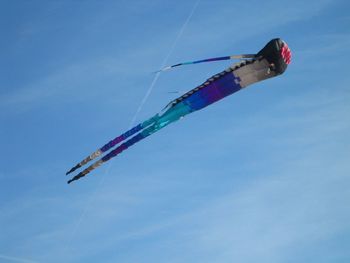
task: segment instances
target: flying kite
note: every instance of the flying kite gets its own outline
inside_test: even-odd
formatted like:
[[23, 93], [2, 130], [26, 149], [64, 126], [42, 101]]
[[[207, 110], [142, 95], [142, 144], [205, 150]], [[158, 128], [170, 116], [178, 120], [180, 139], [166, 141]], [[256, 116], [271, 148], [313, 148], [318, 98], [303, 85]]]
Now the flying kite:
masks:
[[[274, 77], [283, 73], [291, 61], [291, 52], [287, 44], [282, 40], [278, 38], [270, 40], [257, 54], [236, 55], [212, 58], [201, 60], [176, 64], [162, 69], [159, 71], [165, 71], [178, 66], [223, 60], [240, 59], [239, 63], [234, 64], [225, 70], [209, 78], [205, 82], [172, 101], [160, 112], [110, 141], [69, 170], [66, 175], [70, 174], [94, 159], [106, 153], [104, 156], [68, 181], [70, 183], [83, 177], [99, 166], [116, 156], [134, 144], [142, 140], [168, 125], [180, 119], [188, 114], [201, 109], [226, 97], [250, 85], [263, 80]], [[112, 150], [110, 149], [122, 142], [119, 146]]]

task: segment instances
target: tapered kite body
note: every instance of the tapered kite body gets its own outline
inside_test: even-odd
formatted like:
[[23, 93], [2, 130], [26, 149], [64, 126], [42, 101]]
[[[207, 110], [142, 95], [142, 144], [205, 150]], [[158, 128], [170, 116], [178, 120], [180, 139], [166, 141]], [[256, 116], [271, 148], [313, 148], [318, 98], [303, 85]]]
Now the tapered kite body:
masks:
[[[188, 114], [201, 109], [226, 97], [254, 83], [282, 74], [286, 69], [291, 59], [291, 53], [286, 43], [280, 39], [273, 39], [260, 51], [256, 54], [252, 55], [229, 56], [183, 63], [178, 64], [162, 69], [162, 71], [170, 69], [178, 66], [219, 60], [236, 59], [244, 59], [239, 63], [235, 64], [223, 71], [206, 80], [203, 84], [191, 90], [180, 97], [172, 101], [166, 106], [162, 112], [143, 122], [121, 135], [112, 140], [86, 158], [71, 169], [67, 174], [72, 172], [94, 159], [105, 153], [103, 157], [72, 178], [68, 183], [77, 180], [110, 159], [114, 157], [132, 145], [145, 138], [171, 123], [176, 121]], [[111, 150], [114, 146], [118, 146], [115, 149]], [[116, 145], [122, 142], [119, 146]]]

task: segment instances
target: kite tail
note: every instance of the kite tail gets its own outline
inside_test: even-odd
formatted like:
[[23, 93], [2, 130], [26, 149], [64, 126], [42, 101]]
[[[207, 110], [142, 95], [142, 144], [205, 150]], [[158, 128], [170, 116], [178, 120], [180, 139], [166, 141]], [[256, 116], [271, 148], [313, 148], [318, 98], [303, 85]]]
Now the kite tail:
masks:
[[110, 152], [81, 172], [75, 176], [67, 182], [68, 184], [85, 176], [93, 170], [100, 166], [104, 163], [118, 155], [125, 150], [134, 144], [142, 140], [155, 132], [161, 128], [163, 128], [157, 125], [152, 125], [146, 129], [136, 135], [130, 139], [123, 143], [115, 149]]
[[156, 116], [153, 117], [139, 124], [126, 132], [110, 141], [106, 144], [88, 156], [83, 160], [77, 164], [66, 173], [66, 175], [67, 175], [73, 172], [89, 162], [94, 159], [101, 155], [119, 143], [138, 132], [147, 127], [155, 122], [155, 118]]
[[[120, 145], [84, 170], [79, 173], [67, 182], [70, 183], [83, 177], [98, 167], [112, 158], [116, 156], [134, 144], [140, 141], [159, 130], [172, 123], [178, 120], [190, 112], [189, 108], [181, 104], [177, 104], [177, 105], [168, 109], [162, 113], [154, 115], [154, 116], [141, 124], [141, 129], [135, 128], [140, 126], [139, 125], [123, 134], [115, 139], [116, 141], [120, 137], [124, 135], [128, 137], [138, 132], [136, 130], [140, 131], [140, 132]], [[107, 144], [105, 146], [104, 151], [106, 151], [115, 145], [117, 143], [111, 143], [111, 145]], [[125, 140], [125, 138], [122, 139]]]

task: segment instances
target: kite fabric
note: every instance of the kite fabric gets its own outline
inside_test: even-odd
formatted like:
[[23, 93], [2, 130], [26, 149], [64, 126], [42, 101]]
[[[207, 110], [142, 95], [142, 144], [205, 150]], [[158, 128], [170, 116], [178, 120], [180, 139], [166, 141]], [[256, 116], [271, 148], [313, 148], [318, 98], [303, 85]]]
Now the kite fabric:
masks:
[[[170, 102], [162, 111], [151, 118], [137, 125], [133, 128], [112, 140], [80, 162], [66, 173], [68, 175], [86, 164], [92, 160], [104, 154], [110, 150], [111, 151], [69, 180], [68, 183], [79, 179], [128, 148], [166, 126], [178, 120], [188, 114], [201, 109], [226, 97], [250, 85], [263, 80], [274, 77], [283, 73], [291, 61], [291, 52], [287, 44], [282, 40], [278, 38], [270, 41], [257, 54], [251, 55], [230, 56], [180, 63], [160, 70], [163, 71], [171, 68], [183, 65], [230, 59], [243, 59], [240, 63], [234, 64], [230, 67], [206, 80], [203, 84], [189, 91], [180, 97]], [[115, 145], [124, 142], [112, 150]]]

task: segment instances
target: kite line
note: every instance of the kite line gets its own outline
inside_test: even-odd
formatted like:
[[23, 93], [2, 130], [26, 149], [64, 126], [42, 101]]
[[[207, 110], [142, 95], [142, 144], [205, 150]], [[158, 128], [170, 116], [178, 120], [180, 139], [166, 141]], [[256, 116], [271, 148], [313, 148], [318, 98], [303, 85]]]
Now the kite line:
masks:
[[[201, 0], [198, 0], [193, 7], [190, 13], [185, 22], [181, 28], [167, 55], [163, 61], [161, 68], [164, 68], [167, 64], [168, 60], [172, 54], [179, 40], [188, 24], [196, 10]], [[147, 91], [138, 108], [130, 124], [130, 129], [134, 124], [136, 119], [150, 95], [158, 79], [161, 72], [159, 70], [155, 75], [151, 84]]]
[[[90, 198], [87, 202], [83, 210], [80, 215], [78, 220], [66, 245], [66, 249], [70, 249], [71, 243], [79, 228], [84, 219], [89, 207], [95, 198], [97, 193], [99, 189], [102, 185], [105, 177], [109, 172], [112, 165], [111, 161], [106, 168], [105, 172], [102, 176], [96, 188]], [[168, 60], [172, 54], [178, 42], [190, 21], [198, 6], [201, 0], [197, 0], [194, 5], [190, 13], [182, 26], [175, 39], [167, 55], [164, 59], [160, 68], [164, 68], [166, 65]], [[155, 75], [141, 102], [134, 115], [130, 123], [130, 128], [134, 123], [142, 109], [144, 105], [148, 99], [158, 80], [159, 76], [161, 72], [159, 70]]]

